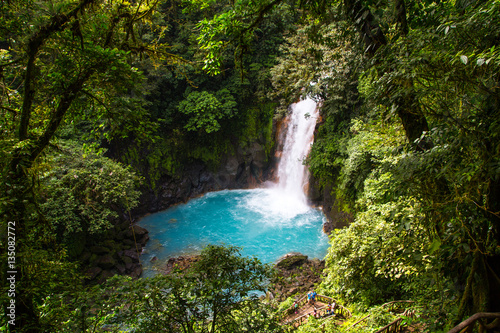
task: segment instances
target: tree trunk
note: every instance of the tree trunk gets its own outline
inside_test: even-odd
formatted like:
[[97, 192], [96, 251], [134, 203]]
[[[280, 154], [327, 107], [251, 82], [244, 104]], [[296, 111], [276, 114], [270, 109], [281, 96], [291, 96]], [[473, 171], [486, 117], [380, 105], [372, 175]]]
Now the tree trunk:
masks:
[[[431, 143], [425, 139], [417, 142], [424, 132], [429, 130], [428, 124], [426, 118], [421, 113], [417, 112], [418, 108], [416, 98], [411, 91], [407, 96], [401, 97], [397, 106], [397, 113], [402, 123], [407, 138], [410, 144], [414, 146], [417, 150], [422, 151], [426, 150], [432, 147]], [[410, 89], [413, 84], [410, 82], [408, 83]]]
[[[363, 5], [361, 0], [344, 0], [344, 4], [347, 15], [356, 27], [362, 38], [364, 43], [365, 52], [371, 59], [379, 48], [387, 44], [387, 39], [369, 8]], [[407, 138], [412, 146], [415, 141], [420, 138], [423, 132], [428, 130], [428, 124], [426, 118], [419, 111], [418, 102], [411, 89], [413, 84], [411, 81], [401, 82], [400, 85], [405, 85], [410, 92], [405, 96], [399, 99], [397, 107], [397, 113], [403, 125]], [[396, 19], [403, 35], [407, 34], [409, 30], [406, 17], [406, 12], [404, 0], [397, 0], [396, 9]], [[414, 146], [418, 150], [422, 150], [429, 149], [432, 145], [428, 142], [422, 142]]]

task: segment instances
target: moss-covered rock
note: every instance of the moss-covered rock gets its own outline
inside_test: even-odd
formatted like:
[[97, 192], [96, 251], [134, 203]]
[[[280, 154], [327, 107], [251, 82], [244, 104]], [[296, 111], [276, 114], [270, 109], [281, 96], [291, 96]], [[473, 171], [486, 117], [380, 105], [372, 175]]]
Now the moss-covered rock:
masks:
[[99, 258], [97, 262], [98, 266], [106, 270], [106, 269], [110, 269], [114, 267], [116, 263], [112, 256], [108, 254], [105, 255]]
[[289, 253], [284, 256], [277, 261], [276, 266], [277, 267], [281, 269], [291, 269], [299, 266], [306, 262], [308, 258], [308, 256], [298, 253]]

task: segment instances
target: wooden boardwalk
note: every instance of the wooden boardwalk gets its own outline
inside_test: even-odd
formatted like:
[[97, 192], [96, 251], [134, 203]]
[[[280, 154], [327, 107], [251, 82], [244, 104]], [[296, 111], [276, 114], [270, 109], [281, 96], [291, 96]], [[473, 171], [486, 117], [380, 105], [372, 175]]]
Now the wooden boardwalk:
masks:
[[[330, 297], [322, 295], [316, 295], [316, 300], [313, 304], [308, 303], [307, 295], [297, 301], [298, 306], [297, 309], [293, 306], [283, 312], [281, 324], [286, 325], [292, 325], [296, 328], [306, 322], [312, 315], [319, 319], [320, 318], [335, 317], [344, 319], [350, 317], [351, 315], [350, 311], [345, 308], [334, 299]], [[332, 312], [327, 312], [328, 304], [331, 304]]]
[[[294, 306], [282, 311], [281, 316], [281, 325], [291, 325], [296, 328], [307, 322], [312, 315], [319, 319], [337, 319], [340, 324], [343, 320], [352, 316], [349, 310], [345, 308], [329, 296], [317, 295], [315, 304], [309, 304], [306, 295], [297, 301], [298, 306], [296, 310]], [[405, 307], [414, 301], [392, 301], [381, 306], [391, 312], [402, 313], [397, 319], [376, 331], [375, 333], [388, 333], [413, 332], [417, 326], [413, 325], [409, 327], [403, 318], [411, 317], [415, 317], [415, 310], [410, 308]], [[477, 313], [461, 323], [447, 333], [457, 333], [472, 330], [477, 321], [480, 327], [479, 330], [489, 329], [493, 329], [500, 326], [500, 312], [498, 313]], [[349, 327], [352, 328], [370, 316], [366, 316]], [[332, 304], [333, 312], [327, 313], [327, 305]], [[492, 322], [488, 324], [480, 319], [491, 319]], [[416, 331], [420, 331], [418, 327]]]

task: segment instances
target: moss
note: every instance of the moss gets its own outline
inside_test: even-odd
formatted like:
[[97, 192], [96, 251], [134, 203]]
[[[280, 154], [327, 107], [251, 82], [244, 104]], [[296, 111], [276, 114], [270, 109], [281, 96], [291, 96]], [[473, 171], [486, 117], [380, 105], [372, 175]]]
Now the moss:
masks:
[[286, 269], [290, 269], [294, 267], [298, 266], [304, 263], [308, 258], [308, 256], [300, 254], [290, 254], [292, 255], [288, 255], [281, 259], [279, 261], [276, 265], [279, 268]]

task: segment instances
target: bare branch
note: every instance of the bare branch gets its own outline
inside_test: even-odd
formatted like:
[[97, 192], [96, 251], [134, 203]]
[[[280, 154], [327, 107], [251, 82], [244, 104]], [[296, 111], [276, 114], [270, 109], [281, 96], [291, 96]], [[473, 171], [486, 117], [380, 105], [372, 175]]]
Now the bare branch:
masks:
[[477, 320], [482, 319], [495, 319], [500, 318], [500, 312], [493, 313], [481, 312], [475, 314], [467, 319], [463, 321], [452, 329], [447, 332], [448, 333], [458, 333], [467, 327], [474, 324]]
[[0, 104], [0, 109], [3, 109], [8, 111], [14, 114], [18, 114], [19, 112], [20, 111], [9, 107], [8, 107], [1, 105]]

